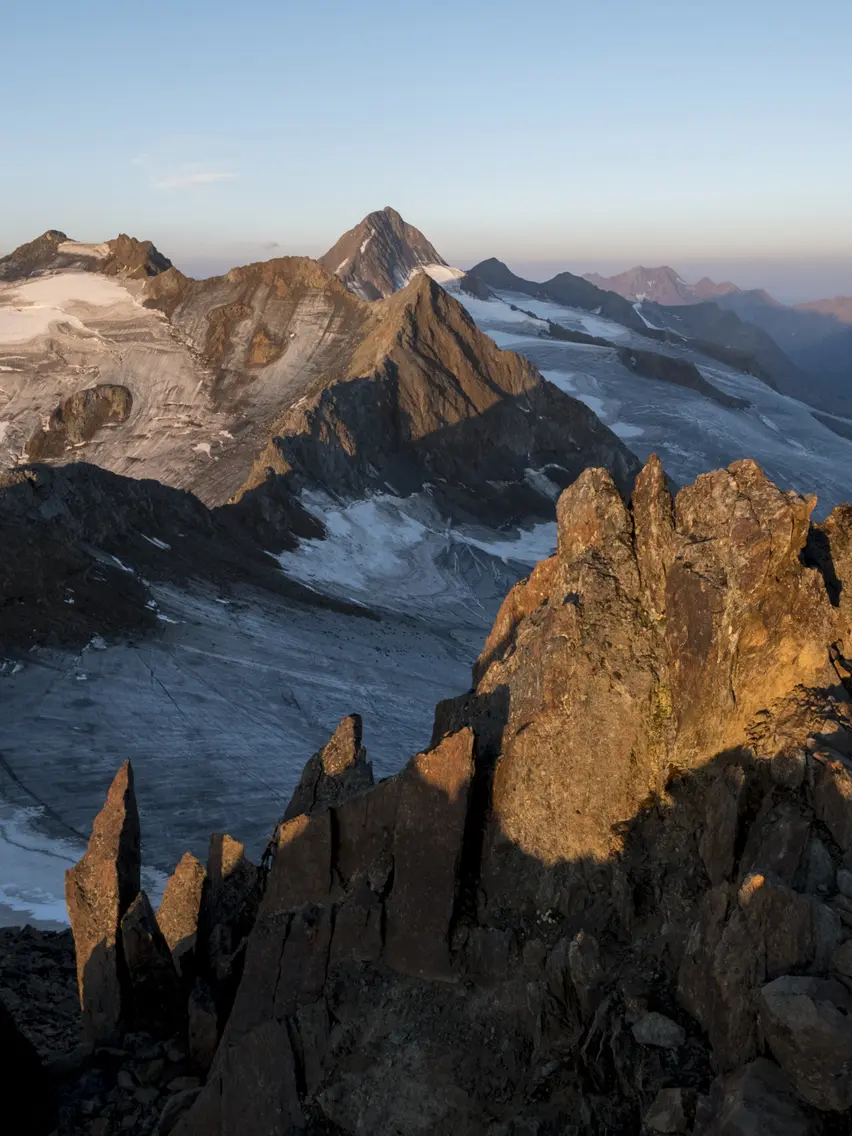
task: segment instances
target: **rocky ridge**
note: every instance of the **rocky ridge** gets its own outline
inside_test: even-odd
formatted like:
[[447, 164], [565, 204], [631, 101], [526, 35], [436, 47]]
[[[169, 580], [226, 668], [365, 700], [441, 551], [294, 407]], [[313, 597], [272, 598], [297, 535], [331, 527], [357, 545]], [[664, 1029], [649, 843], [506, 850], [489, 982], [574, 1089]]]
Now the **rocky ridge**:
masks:
[[75, 241], [59, 230], [48, 230], [38, 238], [19, 247], [0, 260], [0, 282], [14, 282], [53, 272], [72, 270], [95, 272], [108, 276], [131, 280], [143, 280], [171, 268], [171, 262], [158, 251], [151, 241], [141, 241], [123, 234], [112, 240], [98, 244], [91, 244]]
[[669, 306], [693, 303], [739, 292], [739, 288], [729, 281], [717, 283], [705, 276], [694, 285], [690, 285], [672, 268], [668, 266], [649, 268], [639, 265], [622, 273], [608, 277], [595, 273], [586, 273], [582, 278], [602, 289], [612, 291], [631, 301], [647, 301]]
[[[372, 307], [373, 331], [361, 342], [342, 376], [316, 383], [273, 427], [274, 439], [258, 460], [244, 492], [264, 490], [270, 477], [290, 477], [296, 487], [322, 485], [345, 497], [359, 496], [371, 489], [407, 494], [428, 484], [433, 495], [451, 517], [477, 517], [499, 524], [551, 514], [552, 502], [527, 471], [542, 471], [557, 492], [597, 453], [626, 490], [639, 465], [619, 440], [586, 407], [543, 380], [534, 367], [519, 355], [499, 349], [479, 331], [462, 306], [425, 274], [419, 274], [405, 290]], [[374, 445], [377, 435], [383, 439], [381, 450]]]
[[[189, 1037], [219, 1038], [205, 1082], [173, 1129], [180, 1136], [238, 1136], [258, 1131], [537, 1134], [632, 1132], [835, 1134], [848, 1131], [852, 1106], [852, 899], [852, 622], [846, 585], [852, 573], [852, 511], [844, 505], [819, 526], [809, 521], [815, 499], [778, 491], [751, 461], [703, 476], [672, 499], [659, 463], [651, 458], [626, 504], [607, 471], [588, 469], [560, 496], [558, 551], [509, 593], [474, 670], [472, 690], [437, 706], [433, 744], [396, 775], [371, 787], [357, 719], [345, 719], [330, 745], [310, 762], [296, 800], [277, 828], [259, 877], [228, 838], [214, 837], [203, 890], [175, 886], [197, 928], [191, 963], [181, 956], [181, 976], [202, 975], [186, 993]], [[122, 1003], [133, 1018], [132, 973]], [[102, 934], [116, 934], [112, 908]]]
[[[352, 610], [350, 606], [325, 598], [287, 578], [255, 540], [256, 522], [245, 532], [243, 514], [233, 506], [211, 511], [192, 495], [149, 480], [127, 479], [82, 462], [62, 467], [32, 464], [0, 475], [0, 534], [4, 553], [0, 565], [0, 614], [3, 645], [58, 645], [87, 643], [94, 634], [103, 636], [143, 634], [157, 627], [158, 610], [150, 589], [151, 581], [252, 586], [305, 604]], [[277, 530], [293, 548], [297, 536], [322, 537], [322, 526], [282, 491], [278, 495]]]

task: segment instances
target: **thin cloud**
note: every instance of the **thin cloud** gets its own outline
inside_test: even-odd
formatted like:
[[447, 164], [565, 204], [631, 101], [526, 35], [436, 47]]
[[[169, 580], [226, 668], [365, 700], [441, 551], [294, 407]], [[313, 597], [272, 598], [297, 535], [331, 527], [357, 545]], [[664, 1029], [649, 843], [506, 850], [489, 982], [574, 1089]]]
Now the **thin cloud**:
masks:
[[236, 174], [228, 169], [198, 162], [184, 163], [171, 169], [160, 169], [147, 155], [143, 154], [132, 159], [132, 164], [144, 170], [148, 177], [149, 186], [155, 190], [162, 191], [183, 190], [198, 186], [232, 180], [236, 178]]

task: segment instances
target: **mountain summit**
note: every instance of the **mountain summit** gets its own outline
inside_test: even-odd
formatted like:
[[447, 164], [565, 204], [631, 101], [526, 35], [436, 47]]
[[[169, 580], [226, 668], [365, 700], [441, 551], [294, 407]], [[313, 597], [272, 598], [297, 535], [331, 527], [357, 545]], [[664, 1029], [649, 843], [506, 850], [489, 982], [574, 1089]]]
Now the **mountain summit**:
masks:
[[694, 304], [701, 301], [741, 291], [737, 286], [729, 282], [716, 283], [705, 276], [695, 285], [688, 284], [673, 268], [666, 266], [650, 268], [640, 265], [608, 278], [595, 273], [585, 274], [584, 279], [600, 288], [615, 292], [631, 301], [647, 300], [667, 306]]
[[374, 300], [386, 297], [404, 287], [418, 270], [431, 266], [449, 267], [421, 231], [407, 223], [395, 209], [389, 207], [370, 213], [356, 226], [344, 234], [319, 261], [325, 268], [339, 277], [348, 288], [363, 299]]
[[13, 282], [24, 281], [35, 276], [64, 271], [86, 271], [126, 279], [147, 279], [171, 268], [171, 261], [162, 255], [150, 241], [140, 241], [124, 234], [103, 243], [89, 243], [73, 240], [60, 230], [48, 230], [39, 237], [17, 248], [7, 256], [0, 258], [0, 282]]

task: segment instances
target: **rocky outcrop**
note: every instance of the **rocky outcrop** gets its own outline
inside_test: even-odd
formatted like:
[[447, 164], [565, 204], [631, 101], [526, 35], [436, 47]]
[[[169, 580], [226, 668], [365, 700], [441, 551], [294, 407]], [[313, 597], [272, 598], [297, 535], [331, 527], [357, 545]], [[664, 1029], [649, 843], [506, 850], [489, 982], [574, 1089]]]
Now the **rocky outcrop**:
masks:
[[[308, 393], [276, 423], [273, 446], [277, 456], [276, 471], [291, 476], [296, 486], [321, 485], [347, 497], [373, 490], [408, 494], [429, 484], [431, 493], [450, 517], [504, 524], [533, 516], [552, 517], [552, 498], [538, 488], [527, 471], [543, 470], [558, 492], [597, 454], [624, 491], [628, 491], [639, 465], [622, 443], [584, 406], [545, 381], [525, 358], [499, 349], [477, 329], [461, 305], [422, 273], [402, 292], [374, 307], [372, 328], [349, 361], [344, 374]], [[248, 486], [262, 481], [270, 467], [269, 456], [263, 456]]]
[[[837, 587], [849, 562], [844, 513], [813, 527], [812, 500], [780, 492], [748, 461], [700, 478], [672, 501], [659, 462], [649, 462], [627, 505], [605, 471], [587, 471], [559, 498], [559, 550], [509, 596], [475, 670], [474, 690], [438, 707], [434, 747], [396, 776], [338, 806], [294, 817], [280, 828], [267, 890], [248, 944], [243, 977], [206, 1088], [179, 1132], [235, 1134], [248, 1110], [273, 1132], [343, 1130], [499, 1132], [576, 1125], [578, 1131], [738, 1131], [821, 1132], [823, 1113], [845, 1112], [844, 987], [825, 976], [846, 966], [845, 882], [847, 753], [852, 752], [852, 706], [844, 685], [850, 624]], [[250, 1068], [259, 1093], [252, 1104], [241, 1086]], [[827, 576], [827, 541], [837, 581]]]
[[122, 921], [139, 893], [140, 885], [140, 830], [131, 765], [126, 761], [115, 777], [103, 808], [95, 819], [86, 854], [76, 866], [66, 873], [66, 901], [75, 943], [79, 994], [87, 1035], [94, 1041], [107, 1044], [115, 1040], [127, 1018], [128, 978], [121, 931]]
[[121, 920], [122, 955], [128, 976], [131, 1000], [131, 1020], [136, 1027], [160, 1037], [169, 1037], [180, 1031], [182, 1023], [182, 1009], [178, 976], [171, 952], [144, 890], [138, 895]]
[[416, 273], [426, 266], [446, 266], [446, 262], [419, 230], [408, 224], [391, 206], [367, 215], [357, 226], [345, 233], [318, 261], [330, 272], [335, 274], [350, 290], [363, 299], [370, 301], [387, 297], [405, 286]]
[[151, 277], [170, 268], [172, 263], [158, 251], [150, 241], [141, 241], [123, 234], [112, 240], [99, 244], [88, 244], [71, 239], [60, 230], [49, 230], [37, 238], [19, 247], [0, 260], [0, 282], [15, 282], [45, 273], [67, 270], [99, 272], [105, 275], [133, 279]]
[[121, 424], [128, 420], [132, 407], [132, 395], [125, 386], [110, 384], [100, 384], [74, 393], [51, 413], [46, 426], [40, 428], [32, 435], [27, 444], [27, 456], [30, 461], [39, 461], [63, 456], [65, 450], [90, 441], [103, 426]]
[[179, 967], [181, 956], [195, 947], [199, 916], [206, 873], [204, 865], [190, 853], [185, 853], [167, 883], [157, 914], [157, 921], [174, 959]]
[[298, 785], [284, 814], [285, 822], [300, 814], [308, 814], [317, 809], [338, 806], [348, 799], [373, 786], [374, 782], [371, 764], [366, 759], [366, 750], [362, 745], [362, 722], [359, 714], [345, 716], [326, 746], [309, 760], [304, 769]]
[[606, 470], [587, 470], [559, 497], [557, 553], [510, 593], [475, 669], [473, 689], [438, 706], [433, 743], [394, 777], [338, 795], [336, 778], [365, 764], [357, 718], [345, 718], [329, 745], [310, 761], [292, 809], [276, 830], [267, 872], [257, 874], [235, 842], [215, 837], [202, 906], [188, 1032], [202, 1071], [213, 1056], [204, 1088], [175, 1126], [178, 1136], [239, 1136], [243, 1133], [400, 1133], [648, 1132], [834, 1134], [850, 1123], [850, 1002], [852, 734], [850, 607], [843, 583], [852, 577], [850, 511], [838, 509], [823, 526], [811, 524], [812, 499], [777, 490], [750, 461], [703, 476], [672, 499], [660, 464], [651, 458], [626, 503]]

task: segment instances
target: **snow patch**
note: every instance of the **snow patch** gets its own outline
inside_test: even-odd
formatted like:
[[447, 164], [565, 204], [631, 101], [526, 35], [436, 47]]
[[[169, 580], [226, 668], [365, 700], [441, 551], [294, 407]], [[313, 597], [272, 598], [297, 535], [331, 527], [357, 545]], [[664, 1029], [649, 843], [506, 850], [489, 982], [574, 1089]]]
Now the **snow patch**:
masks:
[[207, 442], [201, 442], [192, 447], [194, 452], [206, 455], [206, 456], [212, 460], [211, 443]]
[[109, 255], [110, 249], [108, 243], [102, 243], [96, 244], [67, 240], [59, 244], [57, 248], [58, 253], [77, 256], [91, 257], [97, 259], [104, 259]]
[[633, 304], [633, 308], [649, 329], [658, 330], [663, 330], [652, 323], [646, 318], [642, 310], [642, 303], [640, 298], [640, 301]]
[[145, 534], [140, 534], [148, 542], [158, 548], [163, 550], [170, 551], [171, 549], [171, 545], [155, 537], [150, 537]]
[[47, 333], [56, 323], [66, 323], [79, 330], [85, 330], [85, 325], [69, 309], [77, 305], [108, 307], [134, 302], [125, 288], [114, 281], [97, 275], [81, 272], [68, 272], [49, 277], [39, 278], [2, 289], [0, 299], [8, 301], [0, 304], [0, 343], [23, 342]]
[[363, 254], [370, 243], [374, 235], [375, 234], [371, 231], [361, 244], [359, 250], [360, 254]]
[[422, 267], [422, 271], [432, 278], [436, 282], [442, 285], [452, 280], [459, 279], [465, 275], [463, 270], [446, 265], [432, 264], [427, 264]]

